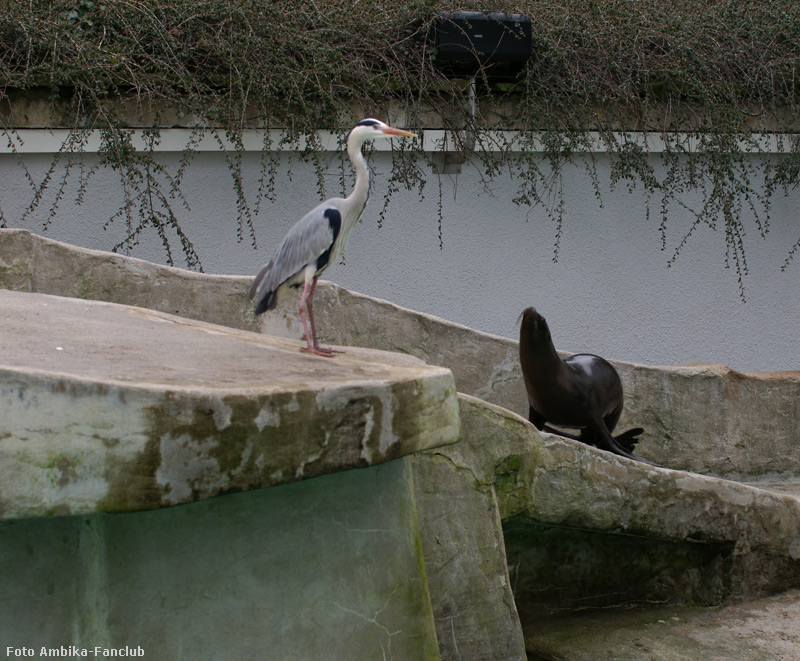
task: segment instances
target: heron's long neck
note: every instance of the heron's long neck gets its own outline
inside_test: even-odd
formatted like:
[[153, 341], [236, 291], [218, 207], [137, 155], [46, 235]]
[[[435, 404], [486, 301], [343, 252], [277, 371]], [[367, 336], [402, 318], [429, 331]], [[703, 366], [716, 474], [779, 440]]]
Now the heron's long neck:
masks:
[[363, 143], [359, 141], [348, 141], [347, 148], [348, 155], [354, 168], [356, 176], [355, 185], [353, 190], [350, 195], [345, 198], [353, 211], [352, 217], [354, 224], [359, 220], [364, 210], [369, 196], [371, 184], [371, 174], [361, 149]]

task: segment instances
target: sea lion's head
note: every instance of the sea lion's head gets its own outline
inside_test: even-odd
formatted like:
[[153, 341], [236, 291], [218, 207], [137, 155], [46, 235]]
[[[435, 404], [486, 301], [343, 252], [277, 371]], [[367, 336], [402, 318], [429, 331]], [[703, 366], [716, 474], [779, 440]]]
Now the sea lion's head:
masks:
[[550, 332], [546, 320], [539, 314], [535, 308], [529, 307], [523, 311], [520, 332], [520, 342], [533, 342], [550, 341]]

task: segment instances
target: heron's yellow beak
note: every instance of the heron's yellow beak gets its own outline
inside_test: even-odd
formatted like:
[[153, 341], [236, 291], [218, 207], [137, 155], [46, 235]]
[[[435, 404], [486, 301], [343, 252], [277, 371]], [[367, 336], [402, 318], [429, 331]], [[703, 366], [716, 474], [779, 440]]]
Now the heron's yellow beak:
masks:
[[405, 130], [399, 129], [393, 127], [388, 126], [382, 129], [382, 131], [385, 134], [395, 136], [407, 137], [414, 138], [418, 136], [411, 132]]

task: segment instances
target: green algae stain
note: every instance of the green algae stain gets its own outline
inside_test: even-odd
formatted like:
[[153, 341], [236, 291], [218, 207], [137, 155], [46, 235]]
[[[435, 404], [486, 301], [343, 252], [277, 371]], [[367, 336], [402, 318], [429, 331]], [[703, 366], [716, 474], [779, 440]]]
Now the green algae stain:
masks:
[[[411, 449], [387, 429], [385, 398], [357, 389], [351, 392], [334, 393], [328, 398], [313, 390], [261, 395], [240, 394], [223, 397], [199, 397], [177, 392], [169, 393], [157, 404], [145, 409], [147, 442], [145, 449], [135, 457], [106, 469], [107, 494], [99, 504], [100, 511], [116, 511], [150, 509], [225, 493], [269, 486], [390, 460]], [[399, 395], [401, 403], [414, 396], [413, 385]], [[402, 429], [415, 439], [419, 429], [412, 427]], [[190, 465], [193, 461], [202, 468], [196, 472]]]
[[97, 504], [97, 512], [117, 512], [154, 509], [162, 506], [162, 499], [164, 495], [164, 489], [157, 481], [157, 472], [161, 463], [160, 444], [156, 438], [150, 438], [146, 444], [145, 449], [133, 459], [126, 461], [118, 461], [107, 465], [104, 476], [108, 486], [108, 493]]
[[522, 474], [525, 462], [520, 455], [510, 455], [505, 457], [496, 465], [494, 473], [494, 483], [500, 516], [504, 519], [513, 514], [524, 510], [529, 499], [528, 489]]
[[21, 262], [15, 261], [9, 264], [0, 260], [0, 288], [17, 291], [29, 292], [33, 290], [33, 273], [30, 265]]
[[328, 411], [319, 405], [316, 391], [307, 391], [259, 397], [240, 395], [202, 399], [171, 393], [162, 403], [147, 410], [147, 449], [134, 459], [106, 471], [109, 492], [100, 505], [101, 511], [117, 511], [161, 507], [174, 486], [170, 484], [171, 458], [165, 466], [162, 454], [170, 444], [178, 444], [177, 455], [216, 466], [210, 473], [188, 479], [189, 499], [194, 500], [209, 495], [269, 486], [339, 470], [367, 465], [360, 440], [369, 435], [368, 443], [377, 448], [380, 440], [380, 399], [372, 397], [353, 399]]
[[396, 588], [405, 591], [405, 599], [409, 609], [409, 616], [419, 627], [418, 633], [422, 646], [421, 654], [423, 659], [428, 660], [440, 659], [433, 609], [425, 562], [424, 549], [415, 493], [413, 459], [408, 456], [373, 468], [376, 473], [394, 472], [394, 483], [397, 489], [398, 521], [407, 528], [410, 539], [410, 545], [414, 555], [416, 572], [418, 580], [410, 580], [407, 575]]

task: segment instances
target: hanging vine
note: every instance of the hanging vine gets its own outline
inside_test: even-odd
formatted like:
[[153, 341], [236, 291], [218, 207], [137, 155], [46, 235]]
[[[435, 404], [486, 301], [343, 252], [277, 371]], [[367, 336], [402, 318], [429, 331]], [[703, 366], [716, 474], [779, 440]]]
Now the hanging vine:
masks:
[[[403, 114], [406, 126], [450, 130], [462, 160], [470, 160], [487, 181], [508, 172], [519, 182], [517, 204], [543, 208], [555, 224], [554, 260], [558, 257], [563, 225], [569, 212], [562, 185], [564, 167], [580, 154], [601, 205], [599, 174], [592, 154], [604, 150], [611, 158], [610, 185], [641, 186], [657, 210], [661, 241], [672, 265], [701, 225], [724, 232], [727, 264], [737, 273], [741, 296], [747, 268], [744, 237], [749, 224], [762, 236], [770, 231], [770, 199], [793, 191], [800, 181], [797, 78], [800, 61], [800, 6], [793, 0], [536, 0], [459, 3], [457, 9], [504, 11], [528, 15], [532, 26], [532, 55], [517, 79], [498, 82], [481, 70], [469, 101], [465, 82], [442, 74], [429, 35], [437, 12], [456, 8], [440, 0], [391, 3], [384, 0], [318, 0], [304, 3], [268, 0], [6, 0], [0, 20], [0, 128], [11, 145], [18, 144], [21, 103], [39, 98], [49, 108], [51, 125], [70, 129], [45, 176], [37, 180], [25, 169], [31, 190], [30, 215], [47, 199], [52, 200], [46, 224], [53, 222], [72, 178], [78, 181], [77, 203], [84, 197], [98, 166], [118, 173], [124, 198], [107, 223], [124, 223], [125, 238], [116, 249], [131, 249], [145, 232], [157, 232], [172, 264], [176, 238], [186, 266], [200, 268], [200, 260], [179, 221], [187, 206], [180, 185], [201, 140], [210, 135], [224, 152], [237, 202], [236, 237], [255, 245], [253, 218], [264, 199], [275, 200], [276, 148], [292, 146], [316, 169], [320, 195], [324, 194], [324, 162], [316, 130], [325, 127], [343, 133], [358, 117]], [[245, 189], [240, 152], [244, 130], [283, 128], [280, 145], [265, 130], [259, 182], [256, 193]], [[422, 191], [429, 158], [418, 148], [395, 152], [390, 195], [403, 187]], [[176, 173], [172, 173], [155, 158], [161, 129], [177, 116], [192, 130]], [[669, 211], [692, 191], [702, 192], [702, 204], [690, 209], [695, 221], [674, 245], [668, 239]], [[99, 164], [88, 168], [81, 156], [94, 129], [100, 131]], [[765, 132], [782, 135], [778, 154], [765, 154], [756, 142]], [[786, 250], [785, 270], [800, 251], [800, 238]], [[496, 128], [519, 131], [514, 141], [497, 138]], [[145, 129], [145, 146], [134, 147], [133, 129]], [[648, 145], [654, 135], [664, 144], [656, 151]]]

